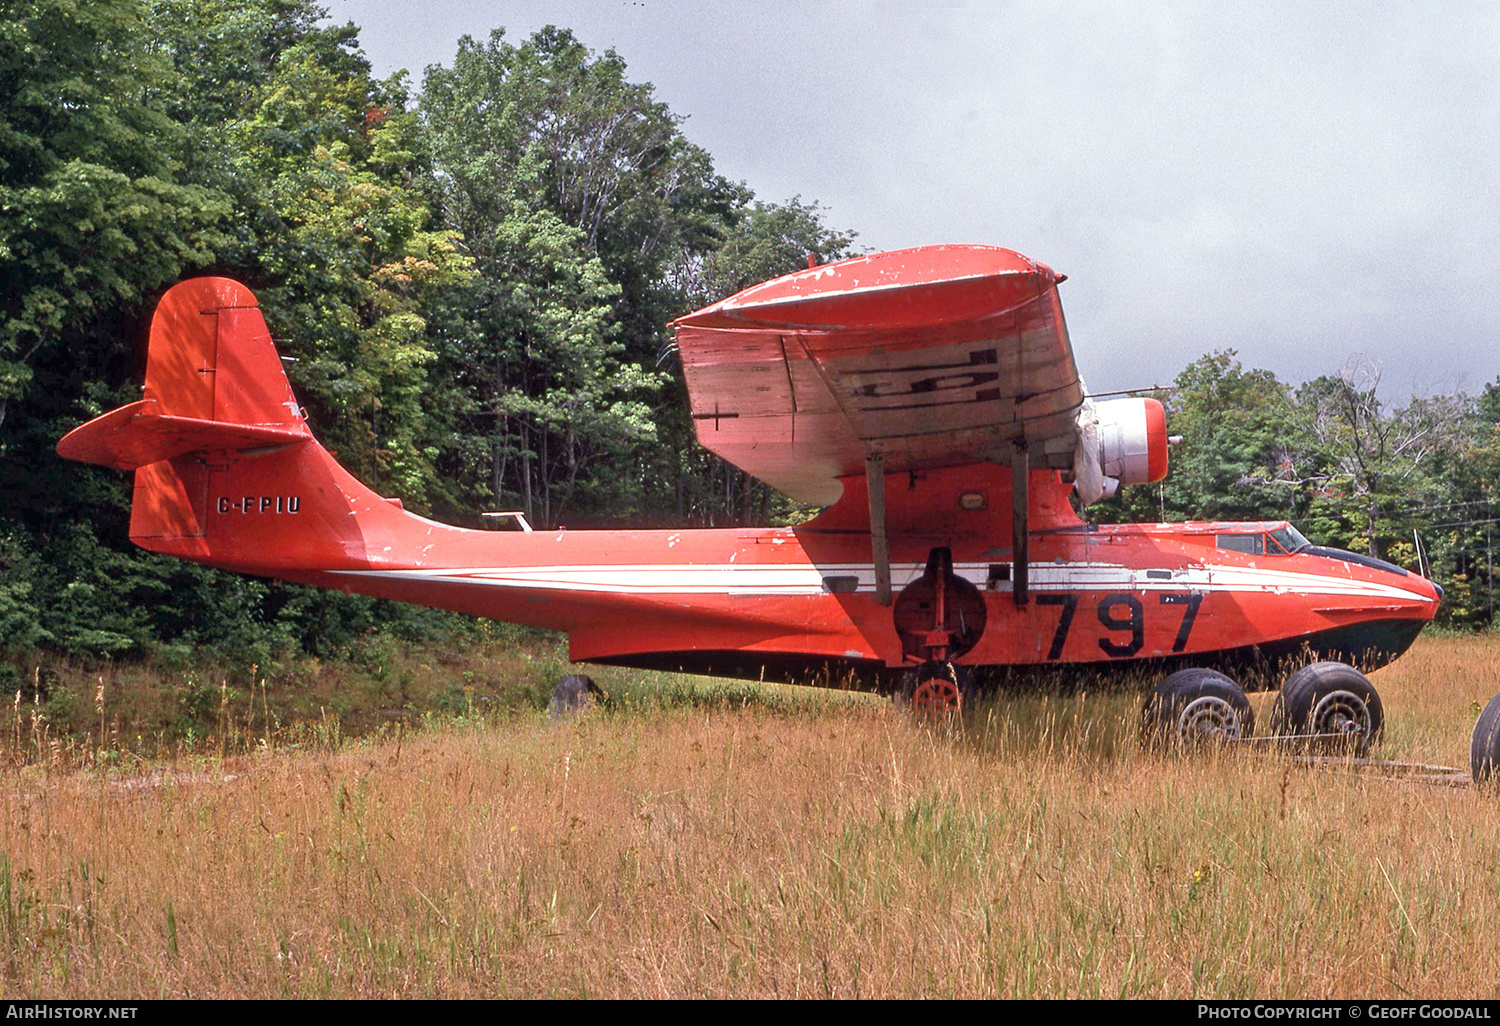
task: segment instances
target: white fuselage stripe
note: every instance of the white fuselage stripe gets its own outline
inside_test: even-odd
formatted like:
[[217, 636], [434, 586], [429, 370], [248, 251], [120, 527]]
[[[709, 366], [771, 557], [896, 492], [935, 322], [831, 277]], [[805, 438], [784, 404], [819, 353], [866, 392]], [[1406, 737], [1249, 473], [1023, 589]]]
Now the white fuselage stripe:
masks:
[[[872, 564], [628, 564], [331, 571], [344, 576], [475, 586], [620, 594], [656, 594], [808, 596], [826, 594], [826, 578], [857, 577], [856, 593], [876, 590]], [[1316, 594], [1427, 602], [1430, 597], [1390, 584], [1297, 572], [1233, 566], [1200, 566], [1172, 571], [1171, 578], [1149, 577], [1150, 571], [1098, 563], [1042, 564], [1030, 566], [1029, 585], [1033, 591], [1101, 591], [1178, 592], [1182, 591]], [[988, 585], [989, 563], [955, 564], [953, 573], [982, 589]], [[892, 586], [899, 589], [923, 576], [923, 564], [892, 565]], [[1001, 581], [1002, 590], [1008, 590], [1009, 582]]]

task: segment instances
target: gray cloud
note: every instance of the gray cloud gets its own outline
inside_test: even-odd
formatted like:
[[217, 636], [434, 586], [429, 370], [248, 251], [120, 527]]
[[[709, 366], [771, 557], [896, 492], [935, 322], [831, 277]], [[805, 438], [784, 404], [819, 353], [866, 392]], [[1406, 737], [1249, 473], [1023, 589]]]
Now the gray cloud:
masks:
[[1238, 348], [1242, 361], [1295, 381], [1338, 370], [1354, 352], [1383, 363], [1388, 396], [1481, 385], [1500, 376], [1500, 209], [1500, 10], [1486, 5], [1423, 6], [1151, 3], [880, 4], [511, 1], [484, 10], [457, 0], [330, 0], [330, 15], [356, 24], [379, 73], [451, 61], [457, 38], [503, 25], [514, 42], [548, 22], [566, 26], [596, 50], [611, 47], [687, 121], [686, 134], [713, 154], [720, 171], [769, 199], [816, 198], [873, 250], [943, 242], [984, 242], [1016, 248], [1071, 275], [1063, 293], [1080, 365], [1093, 388], [1106, 389], [1164, 381], [1209, 348]]

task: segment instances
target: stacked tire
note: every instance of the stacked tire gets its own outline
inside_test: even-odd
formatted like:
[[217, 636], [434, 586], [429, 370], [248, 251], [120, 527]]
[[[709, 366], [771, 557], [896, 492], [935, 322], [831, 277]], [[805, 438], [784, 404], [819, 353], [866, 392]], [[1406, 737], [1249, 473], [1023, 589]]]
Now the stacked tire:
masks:
[[1383, 706], [1376, 690], [1365, 675], [1353, 667], [1339, 662], [1319, 662], [1299, 669], [1288, 678], [1277, 697], [1272, 713], [1272, 730], [1278, 735], [1311, 737], [1320, 747], [1362, 754], [1378, 741], [1383, 729]]
[[1202, 668], [1189, 668], [1175, 672], [1164, 679], [1148, 699], [1142, 711], [1142, 735], [1147, 742], [1160, 746], [1196, 747], [1250, 738], [1254, 731], [1254, 711], [1242, 688], [1226, 675], [1214, 670]]

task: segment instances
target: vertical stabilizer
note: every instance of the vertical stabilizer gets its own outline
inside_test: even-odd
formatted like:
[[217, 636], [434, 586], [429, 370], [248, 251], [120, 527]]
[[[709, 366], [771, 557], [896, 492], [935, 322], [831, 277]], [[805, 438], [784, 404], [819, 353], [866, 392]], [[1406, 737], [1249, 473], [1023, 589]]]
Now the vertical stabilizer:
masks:
[[231, 424], [302, 429], [302, 417], [254, 296], [247, 287], [227, 278], [196, 278], [181, 283], [164, 294], [152, 320], [143, 398], [157, 403], [159, 414]]
[[141, 547], [228, 566], [281, 565], [292, 557], [309, 567], [356, 561], [365, 549], [353, 512], [374, 510], [377, 523], [396, 510], [343, 471], [309, 433], [252, 292], [240, 283], [225, 278], [197, 278], [172, 287], [162, 298], [152, 319], [143, 399], [97, 418], [71, 432], [57, 446], [63, 457], [136, 471], [129, 536]]

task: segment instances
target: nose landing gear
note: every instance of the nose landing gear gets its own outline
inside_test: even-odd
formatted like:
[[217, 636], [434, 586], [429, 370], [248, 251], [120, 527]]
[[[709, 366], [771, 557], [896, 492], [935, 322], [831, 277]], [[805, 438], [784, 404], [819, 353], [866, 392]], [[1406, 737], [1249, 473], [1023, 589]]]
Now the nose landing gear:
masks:
[[973, 648], [985, 628], [986, 610], [983, 596], [973, 584], [953, 573], [951, 551], [945, 547], [931, 551], [923, 576], [903, 589], [894, 603], [893, 618], [907, 659], [920, 662], [902, 691], [916, 713], [936, 716], [955, 715], [961, 712], [963, 699], [957, 671], [952, 661]]
[[917, 714], [937, 717], [960, 714], [962, 710], [962, 695], [958, 684], [956, 670], [951, 662], [932, 660], [919, 667], [914, 678], [914, 685], [911, 697], [911, 707]]

